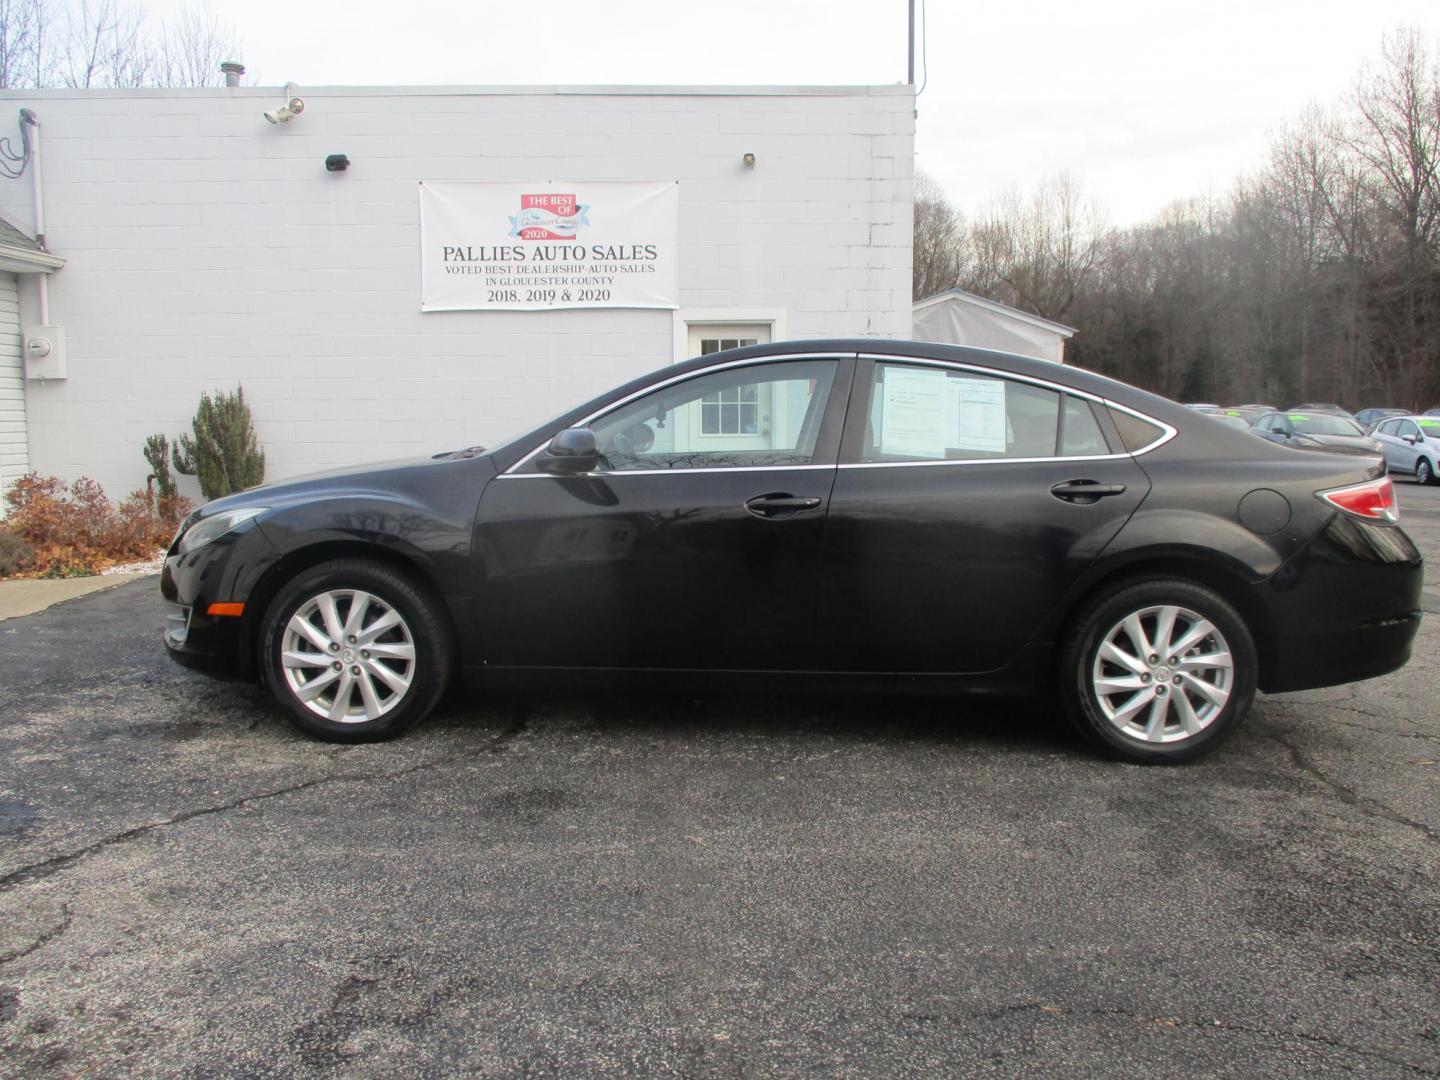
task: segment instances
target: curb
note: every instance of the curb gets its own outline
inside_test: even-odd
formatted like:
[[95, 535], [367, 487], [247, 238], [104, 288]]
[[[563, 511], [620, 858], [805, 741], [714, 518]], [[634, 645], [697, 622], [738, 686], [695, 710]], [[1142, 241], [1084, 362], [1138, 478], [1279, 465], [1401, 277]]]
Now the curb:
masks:
[[58, 603], [89, 595], [153, 575], [145, 573], [131, 573], [63, 579], [25, 579], [0, 582], [0, 622], [41, 612]]

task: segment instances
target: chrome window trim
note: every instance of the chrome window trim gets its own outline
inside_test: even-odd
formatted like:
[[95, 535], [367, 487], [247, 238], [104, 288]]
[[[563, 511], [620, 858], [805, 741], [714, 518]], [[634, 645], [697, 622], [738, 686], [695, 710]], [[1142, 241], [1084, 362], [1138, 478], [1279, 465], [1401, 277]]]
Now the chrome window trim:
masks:
[[907, 467], [1020, 464], [1099, 461], [1120, 460], [1133, 456], [1128, 454], [1117, 454], [1078, 456], [1013, 457], [970, 459], [954, 459], [914, 461], [841, 463], [837, 468], [844, 469], [900, 468]]
[[[574, 426], [584, 426], [630, 402], [667, 386], [730, 368], [798, 360], [858, 358], [887, 363], [914, 364], [972, 372], [989, 377], [1015, 380], [1091, 401], [1128, 414], [1162, 429], [1162, 435], [1139, 449], [1103, 455], [981, 458], [894, 462], [863, 462], [832, 464], [742, 466], [701, 468], [600, 471], [570, 474], [577, 477], [611, 477], [810, 470], [983, 465], [1101, 461], [1140, 457], [1175, 439], [1179, 431], [1168, 423], [1102, 395], [1048, 380], [959, 361], [889, 354], [834, 352], [811, 353], [777, 354], [727, 362], [685, 373], [654, 383], [579, 420]], [[539, 445], [496, 479], [556, 479], [553, 473], [523, 473], [517, 472], [544, 451], [548, 443]]]
[[540, 472], [528, 473], [503, 473], [495, 479], [543, 479], [665, 476], [693, 474], [740, 473], [778, 471], [799, 471], [832, 470], [838, 467], [834, 464], [740, 466], [705, 468], [647, 469], [608, 471], [601, 470], [581, 473], [557, 474]]
[[1138, 457], [1151, 452], [1176, 437], [1179, 432], [1175, 427], [1144, 413], [1098, 394], [1036, 377], [1007, 372], [969, 363], [925, 357], [914, 357], [861, 352], [857, 358], [887, 363], [918, 364], [973, 372], [989, 377], [1015, 380], [1095, 402], [1128, 414], [1162, 429], [1162, 434], [1150, 443], [1136, 450], [1104, 455], [1078, 456], [1016, 457], [970, 459], [955, 459], [909, 462], [876, 462], [842, 463], [838, 468], [905, 467], [917, 466], [999, 464], [1017, 462], [1059, 462], [1113, 460]]
[[[687, 372], [656, 382], [577, 421], [571, 426], [586, 426], [598, 418], [648, 394], [668, 386], [730, 368], [799, 360], [824, 359], [836, 361], [855, 358], [856, 352], [828, 352], [777, 354], [755, 357], [718, 364]], [[713, 469], [702, 468], [682, 470], [672, 469], [658, 470], [627, 470], [573, 474], [579, 476], [650, 474], [675, 474], [685, 472], [751, 471], [780, 468], [835, 468], [831, 465], [787, 466], [722, 467]], [[536, 475], [546, 478], [554, 478], [551, 473], [517, 474], [516, 470], [520, 469], [544, 451], [549, 444], [542, 443], [500, 475], [497, 479]]]

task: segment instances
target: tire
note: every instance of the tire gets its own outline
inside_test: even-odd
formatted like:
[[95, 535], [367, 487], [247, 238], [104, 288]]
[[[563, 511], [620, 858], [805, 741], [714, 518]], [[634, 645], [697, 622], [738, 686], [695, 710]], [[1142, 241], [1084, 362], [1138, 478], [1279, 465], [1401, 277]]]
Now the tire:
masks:
[[[1075, 619], [1061, 648], [1057, 681], [1066, 715], [1077, 730], [1094, 745], [1115, 757], [1141, 764], [1181, 764], [1209, 754], [1231, 735], [1250, 710], [1257, 684], [1257, 657], [1252, 635], [1234, 607], [1217, 593], [1190, 580], [1154, 577], [1131, 582], [1092, 601]], [[1162, 635], [1185, 655], [1139, 654], [1132, 618], [1146, 642], [1158, 644]], [[1161, 621], [1169, 619], [1171, 629], [1167, 634]]]
[[362, 559], [349, 558], [325, 562], [300, 573], [280, 590], [268, 608], [261, 627], [261, 665], [266, 684], [298, 729], [321, 740], [350, 743], [376, 741], [394, 737], [416, 724], [432, 710], [444, 692], [450, 671], [452, 646], [439, 604], [409, 577], [389, 567]]
[[1418, 484], [1426, 486], [1435, 482], [1435, 476], [1434, 469], [1428, 459], [1421, 457], [1417, 463], [1415, 473], [1415, 478]]

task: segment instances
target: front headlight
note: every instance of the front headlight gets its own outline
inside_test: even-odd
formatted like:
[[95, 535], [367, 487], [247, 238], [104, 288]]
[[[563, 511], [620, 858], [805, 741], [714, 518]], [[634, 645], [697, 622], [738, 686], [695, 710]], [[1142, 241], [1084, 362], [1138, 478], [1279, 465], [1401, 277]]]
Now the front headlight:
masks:
[[233, 530], [241, 524], [252, 519], [266, 511], [266, 507], [251, 507], [218, 512], [202, 519], [187, 529], [179, 539], [178, 546], [179, 553], [184, 554], [195, 550]]

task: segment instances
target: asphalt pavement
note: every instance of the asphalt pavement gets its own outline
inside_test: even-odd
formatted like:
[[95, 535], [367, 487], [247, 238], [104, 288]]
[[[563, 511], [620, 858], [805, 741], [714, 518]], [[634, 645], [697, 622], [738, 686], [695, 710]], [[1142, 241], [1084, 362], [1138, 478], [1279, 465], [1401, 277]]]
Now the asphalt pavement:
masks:
[[[164, 657], [153, 577], [0, 625], [0, 1076], [763, 1076], [1403, 1076], [1440, 1074], [1440, 806], [1440, 618], [1426, 621], [1407, 669], [1363, 684], [1260, 699], [1246, 727], [1216, 756], [1184, 769], [1139, 768], [1096, 758], [1052, 720], [926, 701], [785, 696], [689, 699], [671, 694], [452, 701], [412, 736], [389, 744], [340, 748], [299, 737], [259, 688], [209, 682]], [[1405, 526], [1440, 566], [1440, 489], [1400, 484]], [[1430, 586], [1425, 607], [1440, 617], [1440, 589]]]

